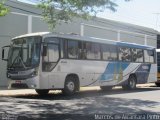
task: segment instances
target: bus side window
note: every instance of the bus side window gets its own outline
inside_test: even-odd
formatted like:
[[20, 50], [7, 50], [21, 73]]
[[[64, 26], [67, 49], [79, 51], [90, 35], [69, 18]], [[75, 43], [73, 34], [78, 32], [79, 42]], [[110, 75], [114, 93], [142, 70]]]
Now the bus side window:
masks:
[[85, 54], [83, 48], [83, 43], [84, 42], [80, 41], [78, 43], [78, 59], [86, 59]]
[[101, 58], [100, 53], [100, 45], [98, 43], [94, 43], [88, 42], [86, 44], [86, 53], [87, 59], [98, 60]]
[[64, 41], [63, 44], [64, 52], [63, 50], [64, 56], [64, 58], [68, 58], [68, 53], [67, 44], [67, 40], [66, 39], [62, 40]]
[[149, 50], [144, 50], [144, 52], [145, 62], [152, 63], [154, 63], [154, 55], [153, 51]]
[[132, 48], [131, 51], [132, 57], [132, 61], [135, 62], [143, 62], [143, 50], [141, 49]]
[[102, 55], [102, 59], [105, 60], [112, 61], [116, 61], [117, 59], [117, 50], [116, 46], [111, 45], [107, 45], [103, 44], [101, 46]]
[[119, 60], [118, 59], [117, 54], [117, 47], [115, 46], [110, 45], [110, 56], [113, 61]]
[[86, 59], [87, 53], [86, 46], [86, 42], [79, 41], [75, 40], [68, 40], [67, 46], [67, 50], [64, 50], [64, 52], [67, 51], [68, 58], [75, 59]]
[[54, 68], [57, 63], [59, 59], [59, 46], [56, 44], [47, 44], [46, 48], [47, 52], [46, 50], [46, 55], [44, 56], [43, 57], [42, 70], [45, 71], [50, 71]]
[[110, 56], [110, 50], [108, 46], [106, 45], [101, 45], [102, 57], [103, 60], [112, 60], [112, 58]]
[[119, 59], [120, 61], [124, 61], [128, 62], [131, 61], [131, 53], [130, 48], [124, 47], [119, 47]]
[[68, 57], [72, 59], [77, 59], [78, 57], [78, 41], [70, 40], [68, 40]]

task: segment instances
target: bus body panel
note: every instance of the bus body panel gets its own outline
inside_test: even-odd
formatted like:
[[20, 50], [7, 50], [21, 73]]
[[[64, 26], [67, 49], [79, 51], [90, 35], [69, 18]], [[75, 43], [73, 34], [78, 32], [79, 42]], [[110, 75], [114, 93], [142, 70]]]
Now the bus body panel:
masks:
[[[152, 63], [151, 67], [146, 67], [151, 65], [150, 64], [136, 63], [115, 62], [102, 61], [84, 60], [73, 60], [61, 59], [54, 69], [50, 72], [43, 73], [43, 78], [41, 78], [40, 83], [42, 83], [41, 88], [46, 89], [63, 89], [66, 77], [71, 74], [75, 74], [79, 77], [80, 86], [110, 86], [121, 85], [126, 84], [126, 82], [131, 74], [135, 74], [137, 79], [137, 83], [142, 84], [149, 82], [153, 82], [157, 80], [156, 79], [152, 79], [150, 78], [154, 78], [155, 73], [155, 69], [153, 68], [157, 65]], [[113, 69], [110, 68], [113, 67]]]
[[157, 69], [157, 64], [151, 64], [150, 73], [148, 79], [147, 83], [148, 81], [149, 83], [152, 82], [156, 82], [157, 81], [157, 77], [154, 76], [157, 76], [157, 71], [156, 67]]
[[49, 84], [48, 83], [48, 74], [50, 73], [46, 72], [41, 72], [40, 75], [40, 80], [39, 78], [40, 84], [40, 89], [48, 89]]
[[21, 89], [25, 88], [25, 89], [29, 88], [32, 89], [41, 89], [40, 83], [41, 85], [39, 76], [37, 76], [35, 77], [30, 78], [23, 80], [13, 80], [9, 79], [8, 85], [8, 89], [21, 88]]
[[[89, 86], [98, 85], [99, 82], [94, 78], [96, 78], [95, 76], [97, 73], [98, 77], [104, 70], [106, 68], [102, 66], [105, 66], [107, 62], [103, 62], [103, 63], [99, 61], [79, 60], [73, 60], [61, 59], [54, 69], [50, 72], [46, 73], [47, 74], [46, 79], [48, 79], [49, 84], [48, 85], [49, 88], [54, 88], [52, 89], [59, 88], [64, 88], [65, 78], [66, 80], [67, 75], [76, 74], [78, 76], [80, 84], [80, 86]], [[98, 82], [95, 84], [96, 80]], [[42, 81], [44, 78], [41, 80]]]

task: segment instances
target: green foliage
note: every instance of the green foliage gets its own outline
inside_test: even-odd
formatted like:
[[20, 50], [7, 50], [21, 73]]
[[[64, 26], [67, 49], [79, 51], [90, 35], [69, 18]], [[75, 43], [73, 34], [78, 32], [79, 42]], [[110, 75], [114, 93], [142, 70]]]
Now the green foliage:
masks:
[[[44, 20], [48, 23], [50, 30], [54, 30], [55, 26], [61, 22], [62, 21], [67, 22], [71, 21], [74, 17], [80, 17], [78, 18], [88, 19], [92, 17], [90, 16], [95, 16], [98, 12], [102, 12], [106, 9], [109, 9], [114, 12], [116, 11], [116, 7], [119, 6], [113, 1], [115, 0], [41, 0], [41, 3], [37, 6], [43, 10], [43, 13], [42, 13]], [[126, 0], [124, 1], [128, 1], [130, 0]]]
[[9, 9], [8, 8], [4, 6], [4, 2], [6, 1], [2, 0], [0, 2], [0, 17], [3, 16], [5, 16], [9, 11]]

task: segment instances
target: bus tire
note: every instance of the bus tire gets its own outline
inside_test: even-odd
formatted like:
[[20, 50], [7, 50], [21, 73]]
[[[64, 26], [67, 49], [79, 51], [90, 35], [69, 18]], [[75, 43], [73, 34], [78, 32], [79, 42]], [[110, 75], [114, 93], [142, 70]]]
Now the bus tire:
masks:
[[158, 82], [155, 83], [157, 87], [160, 87], [160, 83], [156, 83]]
[[122, 85], [122, 88], [125, 90], [132, 90], [136, 89], [137, 79], [136, 81], [136, 76], [132, 75], [131, 74], [128, 80], [128, 84], [126, 85]]
[[63, 94], [68, 95], [73, 95], [76, 91], [77, 90], [76, 85], [77, 87], [76, 82], [76, 78], [73, 76], [68, 76], [66, 79], [64, 86], [64, 89], [62, 90]]
[[106, 91], [112, 90], [112, 86], [100, 86], [101, 90]]
[[49, 92], [49, 90], [47, 89], [35, 89], [35, 90], [38, 94], [39, 95], [44, 96], [48, 94]]

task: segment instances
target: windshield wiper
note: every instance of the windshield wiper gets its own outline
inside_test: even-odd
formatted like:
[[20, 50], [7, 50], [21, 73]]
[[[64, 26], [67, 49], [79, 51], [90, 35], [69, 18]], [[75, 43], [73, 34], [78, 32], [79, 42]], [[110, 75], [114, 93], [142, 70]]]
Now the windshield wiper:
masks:
[[20, 55], [21, 51], [22, 51], [23, 43], [22, 43], [21, 47], [16, 58], [14, 59], [12, 65], [11, 63], [10, 68], [12, 68], [16, 60], [19, 59], [20, 60], [23, 67], [25, 70], [27, 68], [24, 63]]
[[12, 64], [11, 63], [10, 68], [12, 68], [14, 64], [17, 59], [21, 61], [22, 66], [26, 69], [26, 67], [23, 62], [22, 58], [20, 56], [20, 50], [17, 56], [14, 60]]
[[19, 55], [19, 60], [20, 60], [22, 64], [25, 69], [27, 68], [24, 63], [21, 57]]
[[12, 67], [19, 56], [20, 54], [20, 49], [18, 53], [18, 54], [14, 60], [13, 59], [13, 63], [9, 66], [11, 68]]

